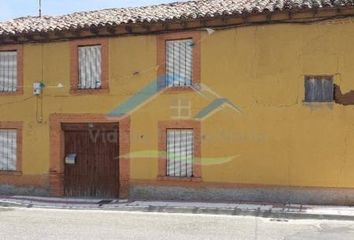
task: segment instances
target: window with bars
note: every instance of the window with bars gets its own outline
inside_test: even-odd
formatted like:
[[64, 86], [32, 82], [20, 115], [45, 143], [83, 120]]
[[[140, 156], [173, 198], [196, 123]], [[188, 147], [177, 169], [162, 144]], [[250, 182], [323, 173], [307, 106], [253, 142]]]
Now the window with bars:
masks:
[[333, 78], [330, 76], [307, 76], [305, 79], [305, 102], [332, 102], [334, 98], [334, 93]]
[[192, 39], [186, 39], [182, 40], [170, 40], [166, 41], [166, 87], [186, 87], [192, 85], [193, 59], [193, 47], [194, 43]]
[[80, 46], [78, 49], [79, 73], [78, 89], [97, 89], [101, 88], [102, 84], [102, 51], [102, 45], [96, 45], [94, 46]]
[[193, 177], [193, 163], [194, 149], [193, 145], [194, 139], [194, 133], [192, 129], [167, 129], [167, 176], [176, 177]]
[[16, 92], [17, 88], [17, 51], [0, 51], [0, 92]]
[[17, 130], [13, 129], [0, 129], [0, 171], [16, 171], [17, 159]]

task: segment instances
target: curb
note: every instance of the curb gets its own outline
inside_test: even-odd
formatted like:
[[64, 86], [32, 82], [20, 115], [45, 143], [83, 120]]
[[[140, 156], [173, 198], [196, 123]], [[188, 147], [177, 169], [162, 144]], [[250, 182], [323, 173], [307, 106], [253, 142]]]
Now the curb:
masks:
[[6, 201], [0, 201], [0, 207], [6, 207], [4, 208], [11, 207], [24, 207], [24, 205], [19, 203], [10, 202]]
[[0, 201], [0, 207], [7, 208], [19, 208], [50, 209], [81, 210], [101, 210], [108, 211], [131, 212], [160, 213], [202, 214], [213, 215], [242, 216], [246, 216], [277, 219], [280, 220], [288, 219], [297, 220], [311, 220], [309, 219], [318, 220], [331, 220], [354, 221], [354, 216], [352, 215], [319, 214], [295, 212], [280, 211], [262, 210], [259, 208], [255, 210], [236, 208], [194, 207], [185, 207], [163, 206], [154, 206], [150, 205], [142, 206], [107, 205], [99, 206], [96, 204], [82, 206], [78, 205], [58, 205], [48, 204], [46, 205], [34, 202], [30, 203], [21, 203], [9, 201]]
[[124, 207], [108, 209], [103, 210], [121, 211], [134, 212], [134, 211], [143, 212], [168, 213], [174, 213], [197, 214], [217, 215], [238, 216], [246, 216], [266, 218], [282, 219], [301, 220], [327, 220], [350, 221], [354, 221], [354, 216], [348, 215], [341, 215], [319, 214], [298, 213], [292, 212], [285, 212], [258, 211], [238, 209], [208, 208], [193, 208], [171, 207], [157, 207], [153, 206], [147, 207], [138, 207]]

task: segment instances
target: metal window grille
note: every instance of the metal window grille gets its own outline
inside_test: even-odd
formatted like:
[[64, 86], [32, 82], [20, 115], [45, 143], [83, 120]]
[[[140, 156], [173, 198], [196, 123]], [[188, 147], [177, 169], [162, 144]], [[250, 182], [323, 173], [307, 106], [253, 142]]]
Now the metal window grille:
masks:
[[102, 79], [101, 78], [102, 74], [101, 64], [102, 60], [101, 51], [101, 46], [83, 46], [78, 48], [79, 62], [79, 78], [78, 89], [96, 89], [101, 87], [102, 83]]
[[184, 40], [172, 40], [166, 42], [166, 86], [171, 87], [180, 87], [191, 86], [192, 84], [193, 46], [194, 44], [192, 39], [186, 39]]
[[12, 129], [0, 129], [0, 170], [5, 171], [15, 171], [16, 169], [17, 157], [17, 131]]
[[332, 102], [334, 98], [334, 90], [333, 81], [332, 77], [324, 76], [313, 76], [309, 77], [305, 77], [305, 102]]
[[0, 92], [16, 92], [17, 86], [17, 52], [15, 51], [1, 51], [0, 54]]
[[168, 129], [167, 132], [167, 176], [178, 177], [192, 177], [193, 173], [193, 155], [194, 149], [193, 145], [194, 137], [193, 130], [189, 129]]

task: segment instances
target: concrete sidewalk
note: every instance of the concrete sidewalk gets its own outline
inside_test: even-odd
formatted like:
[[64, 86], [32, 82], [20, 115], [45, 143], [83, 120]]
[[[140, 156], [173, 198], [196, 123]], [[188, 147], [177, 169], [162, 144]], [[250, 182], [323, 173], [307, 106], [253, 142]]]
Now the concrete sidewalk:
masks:
[[64, 198], [38, 197], [19, 196], [0, 196], [0, 207], [15, 207], [38, 208], [61, 209], [100, 210], [123, 211], [157, 212], [174, 213], [214, 214], [252, 216], [256, 216], [270, 218], [311, 219], [346, 220], [354, 221], [354, 207], [344, 206], [322, 206], [308, 205], [286, 204], [272, 204], [250, 203], [216, 203], [194, 202], [160, 201], [144, 201], [112, 200]]

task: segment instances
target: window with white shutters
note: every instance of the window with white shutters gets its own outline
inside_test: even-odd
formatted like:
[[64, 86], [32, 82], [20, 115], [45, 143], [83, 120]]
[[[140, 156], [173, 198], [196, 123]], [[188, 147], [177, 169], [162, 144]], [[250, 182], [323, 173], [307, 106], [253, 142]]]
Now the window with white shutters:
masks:
[[102, 84], [102, 63], [101, 65], [102, 59], [101, 47], [99, 44], [95, 46], [80, 46], [78, 49], [79, 73], [78, 89], [97, 89], [101, 88]]
[[176, 177], [193, 177], [193, 161], [194, 149], [193, 145], [194, 139], [194, 133], [192, 129], [167, 129], [167, 176]]
[[305, 78], [305, 102], [332, 102], [334, 98], [334, 91], [333, 78], [330, 76], [309, 76]]
[[17, 88], [17, 52], [15, 51], [0, 51], [0, 92], [16, 92]]
[[13, 129], [0, 129], [0, 171], [16, 171], [17, 159], [17, 130]]
[[192, 85], [193, 53], [193, 49], [194, 43], [192, 39], [186, 39], [182, 40], [172, 40], [166, 41], [166, 87], [186, 87]]

